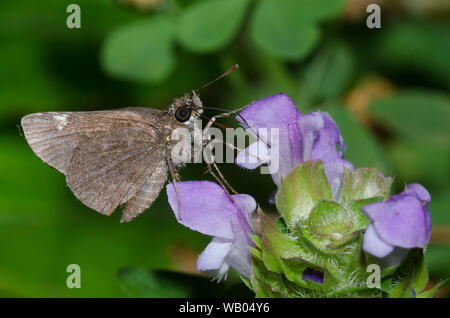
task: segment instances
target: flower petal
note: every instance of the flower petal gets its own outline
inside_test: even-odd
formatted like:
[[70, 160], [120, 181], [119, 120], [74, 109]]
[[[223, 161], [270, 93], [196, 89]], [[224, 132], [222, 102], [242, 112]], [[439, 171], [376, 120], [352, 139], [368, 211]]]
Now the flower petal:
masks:
[[238, 195], [233, 195], [231, 196], [233, 200], [239, 207], [242, 213], [246, 218], [248, 222], [251, 226], [253, 222], [252, 217], [252, 213], [256, 210], [257, 206], [257, 204], [255, 200], [252, 196], [245, 194], [236, 194]]
[[216, 236], [229, 239], [234, 239], [234, 233], [232, 229], [231, 222], [235, 217], [235, 215], [238, 211], [238, 207], [233, 203], [222, 188], [214, 182], [206, 181], [188, 181], [177, 183], [181, 201], [181, 212], [180, 210], [181, 220], [178, 217], [178, 199], [173, 183], [167, 185], [167, 193], [170, 205], [178, 221], [182, 224], [192, 229], [207, 235]]
[[236, 164], [242, 167], [250, 170], [255, 169], [261, 165], [268, 162], [270, 158], [270, 151], [266, 144], [262, 140], [258, 140], [242, 151], [239, 152], [235, 160]]
[[315, 270], [311, 268], [307, 268], [303, 271], [302, 278], [304, 280], [309, 280], [313, 281], [317, 283], [323, 284], [324, 274], [322, 271]]
[[242, 275], [249, 278], [251, 275], [251, 266], [250, 253], [247, 245], [244, 240], [238, 240], [233, 245], [229, 253], [225, 259], [225, 262], [231, 266], [236, 270]]
[[233, 243], [229, 240], [217, 237], [214, 237], [197, 259], [196, 266], [197, 271], [203, 271], [216, 270], [221, 268], [223, 264], [226, 257], [230, 251]]
[[423, 248], [428, 241], [428, 235], [427, 230], [429, 226], [426, 215], [428, 212], [426, 209], [416, 197], [405, 194], [401, 194], [393, 197], [384, 202], [379, 202], [366, 205], [361, 208], [362, 212], [370, 218], [380, 238], [387, 243], [391, 245], [406, 248], [418, 247]]
[[299, 130], [297, 122], [300, 115], [293, 102], [287, 95], [281, 93], [259, 100], [255, 101], [245, 108], [240, 114], [245, 120], [245, 121], [238, 117], [237, 118], [246, 129], [251, 128], [250, 132], [263, 128], [269, 129], [266, 135], [268, 136], [265, 141], [271, 144], [275, 141], [278, 147], [272, 144], [272, 148], [277, 148], [278, 153], [270, 153], [271, 157], [276, 156], [280, 163], [276, 166], [277, 170], [272, 173], [272, 177], [275, 183], [279, 185], [281, 181], [281, 176], [288, 174], [294, 168], [301, 163], [301, 143]]
[[349, 162], [340, 158], [333, 162], [329, 162], [324, 164], [325, 172], [329, 184], [331, 189], [332, 195], [333, 200], [337, 201], [339, 196], [340, 191], [342, 184], [342, 178], [344, 170], [345, 169], [353, 170], [353, 165]]
[[343, 139], [341, 135], [338, 127], [335, 121], [331, 117], [328, 113], [324, 112], [318, 112], [322, 118], [323, 122], [323, 128], [318, 132], [318, 136], [317, 141], [314, 147], [311, 159], [315, 160], [319, 159], [326, 163], [335, 161], [342, 158], [344, 146]]
[[364, 235], [363, 244], [363, 249], [367, 252], [377, 257], [382, 258], [389, 254], [393, 251], [394, 247], [386, 243], [379, 237], [374, 228], [373, 225], [370, 224], [367, 228]]
[[319, 132], [324, 126], [324, 120], [320, 112], [315, 112], [303, 115], [299, 117], [298, 123], [302, 139], [303, 152], [302, 155], [302, 162], [307, 161], [313, 159], [312, 157], [313, 149], [317, 140], [319, 136]]
[[414, 184], [410, 184], [408, 185], [403, 193], [408, 194], [414, 196], [418, 199], [425, 202], [427, 204], [431, 201], [431, 197], [429, 193], [422, 185], [415, 183]]

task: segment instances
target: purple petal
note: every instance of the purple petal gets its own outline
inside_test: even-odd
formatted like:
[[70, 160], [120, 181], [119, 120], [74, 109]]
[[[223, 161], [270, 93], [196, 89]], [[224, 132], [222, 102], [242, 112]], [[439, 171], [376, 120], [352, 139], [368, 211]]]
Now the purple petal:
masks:
[[373, 225], [370, 224], [367, 228], [364, 235], [363, 242], [363, 249], [367, 252], [377, 257], [382, 258], [386, 256], [392, 252], [394, 248], [390, 245], [385, 242], [379, 237], [374, 228]]
[[242, 213], [245, 217], [247, 220], [248, 224], [252, 225], [252, 223], [253, 223], [251, 214], [256, 210], [257, 206], [257, 204], [254, 198], [249, 195], [245, 194], [236, 194], [238, 195], [233, 195], [231, 196], [233, 200], [239, 207]]
[[178, 198], [173, 184], [171, 183], [166, 186], [169, 203], [175, 215], [180, 223], [192, 229], [207, 235], [216, 236], [229, 239], [234, 239], [234, 233], [231, 224], [231, 220], [235, 218], [235, 214], [240, 210], [230, 199], [222, 188], [215, 183], [207, 181], [187, 181], [177, 183], [178, 188], [181, 200], [181, 220], [178, 219]]
[[404, 194], [391, 197], [388, 201], [383, 202], [379, 202], [366, 205], [361, 208], [362, 212], [366, 214], [371, 220], [376, 231], [380, 238], [385, 242], [391, 245], [406, 248], [418, 247], [422, 248], [427, 244], [429, 235], [428, 230], [429, 226], [427, 217], [428, 211], [415, 196]]
[[240, 117], [235, 117], [246, 129], [248, 124], [251, 127], [256, 127], [260, 128], [263, 127], [267, 128], [278, 127], [283, 127], [297, 121], [299, 113], [295, 106], [295, 105], [291, 98], [285, 94], [279, 93], [253, 102], [244, 109], [240, 114], [247, 121], [247, 125]]
[[302, 157], [302, 162], [312, 160], [313, 149], [317, 140], [319, 136], [319, 132], [324, 126], [324, 120], [320, 112], [315, 112], [300, 116], [298, 123], [302, 139], [302, 146], [303, 150]]
[[[283, 176], [289, 173], [300, 164], [309, 160], [320, 160], [324, 163], [327, 175], [335, 199], [340, 191], [342, 175], [344, 168], [353, 169], [352, 164], [342, 158], [345, 146], [339, 130], [335, 122], [328, 113], [316, 112], [304, 115], [298, 112], [292, 100], [286, 94], [277, 94], [272, 96], [253, 102], [240, 113], [245, 120], [237, 118], [245, 128], [252, 127], [254, 136], [259, 135], [258, 129], [265, 128], [270, 130], [271, 136], [276, 138], [265, 138], [271, 145], [272, 152], [270, 157], [253, 164], [245, 164], [246, 156], [245, 151], [239, 154], [236, 163], [245, 168], [253, 169], [268, 161], [274, 183], [279, 186]], [[259, 145], [253, 144], [246, 150], [254, 155], [258, 155], [256, 149]], [[278, 136], [273, 132], [270, 128], [278, 128]], [[274, 158], [278, 158], [278, 164], [274, 163]], [[273, 140], [278, 141], [275, 146]]]
[[318, 112], [322, 116], [323, 122], [323, 128], [318, 132], [318, 136], [317, 141], [314, 147], [311, 159], [314, 160], [321, 159], [324, 163], [333, 162], [342, 158], [344, 146], [343, 139], [340, 133], [338, 126], [328, 113], [324, 112]]
[[269, 153], [270, 151], [266, 145], [262, 140], [258, 140], [242, 151], [239, 152], [235, 160], [235, 163], [242, 167], [250, 170], [255, 169], [261, 165], [268, 162], [270, 158]]
[[353, 164], [341, 158], [345, 147], [339, 130], [335, 122], [328, 113], [322, 112], [313, 112], [313, 113], [302, 115], [299, 120], [299, 124], [303, 145], [303, 161], [314, 160], [320, 160], [324, 163], [325, 171], [332, 193], [333, 199], [337, 200], [340, 191], [342, 180], [342, 176], [344, 168], [353, 170]]
[[431, 197], [429, 193], [422, 185], [415, 183], [413, 184], [408, 185], [403, 193], [414, 196], [418, 199], [425, 202], [427, 204], [431, 201]]
[[311, 268], [307, 268], [303, 271], [302, 278], [304, 280], [309, 280], [313, 281], [317, 283], [323, 284], [324, 273], [320, 271], [315, 270]]
[[332, 194], [332, 198], [337, 202], [342, 184], [342, 178], [344, 170], [345, 169], [353, 170], [353, 165], [349, 162], [343, 159], [338, 158], [333, 162], [329, 162], [324, 164], [325, 172]]
[[197, 271], [201, 271], [216, 270], [222, 267], [223, 264], [226, 257], [230, 251], [232, 246], [232, 242], [226, 239], [214, 237], [197, 259], [196, 265]]
[[240, 240], [236, 240], [231, 249], [229, 253], [225, 259], [225, 262], [231, 266], [236, 270], [242, 275], [249, 278], [251, 275], [251, 264], [250, 253], [248, 247], [251, 244], [247, 244], [247, 238], [243, 238]]
[[[294, 168], [301, 163], [301, 143], [299, 130], [297, 122], [300, 115], [293, 102], [286, 94], [278, 94], [259, 100], [255, 101], [245, 108], [240, 114], [245, 120], [245, 122], [237, 116], [237, 118], [246, 130], [248, 127], [257, 131], [261, 128], [265, 128], [269, 129], [268, 134], [270, 138], [266, 141], [270, 144], [275, 135], [270, 135], [270, 129], [274, 128], [278, 129], [278, 144], [279, 156], [279, 169], [271, 175], [275, 183], [279, 185], [281, 181], [281, 176], [288, 174]], [[270, 153], [275, 157], [277, 154]]]

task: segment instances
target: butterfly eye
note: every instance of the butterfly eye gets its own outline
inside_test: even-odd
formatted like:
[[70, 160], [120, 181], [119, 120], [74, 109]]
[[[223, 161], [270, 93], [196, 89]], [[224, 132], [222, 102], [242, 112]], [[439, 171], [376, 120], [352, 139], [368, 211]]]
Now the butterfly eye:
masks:
[[185, 122], [190, 119], [191, 115], [191, 111], [189, 108], [185, 107], [181, 107], [176, 110], [175, 115], [176, 119], [180, 122]]

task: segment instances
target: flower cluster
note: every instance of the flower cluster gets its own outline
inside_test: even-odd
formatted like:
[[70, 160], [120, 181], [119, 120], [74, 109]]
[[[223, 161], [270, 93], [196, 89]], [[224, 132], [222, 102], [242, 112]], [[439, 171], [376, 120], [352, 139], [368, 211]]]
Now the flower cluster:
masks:
[[[390, 295], [404, 296], [431, 295], [431, 292], [421, 292], [425, 286], [414, 285], [414, 276], [423, 269], [423, 250], [430, 239], [431, 219], [428, 207], [430, 196], [426, 189], [418, 184], [408, 185], [402, 193], [390, 197], [392, 178], [385, 177], [374, 168], [354, 169], [352, 164], [344, 158], [345, 145], [336, 122], [325, 112], [300, 113], [287, 95], [277, 94], [252, 103], [245, 108], [237, 119], [257, 140], [237, 155], [236, 164], [247, 169], [255, 169], [264, 164], [273, 165], [273, 149], [278, 149], [278, 168], [271, 175], [277, 188], [275, 202], [279, 217], [274, 219], [259, 209], [254, 222], [252, 215], [257, 209], [257, 204], [251, 196], [244, 194], [230, 195], [217, 184], [207, 181], [192, 181], [177, 183], [178, 195], [173, 183], [166, 186], [170, 205], [176, 214], [180, 203], [182, 216], [179, 223], [214, 238], [197, 260], [197, 271], [214, 271], [218, 279], [224, 277], [230, 267], [234, 268], [259, 297], [303, 297], [367, 295], [371, 296]], [[384, 285], [374, 288], [367, 286], [367, 264], [375, 264], [381, 267], [381, 278]], [[269, 143], [256, 133], [261, 128], [277, 128], [277, 145]], [[399, 292], [399, 286], [403, 286], [405, 267], [408, 272], [407, 278], [413, 285]], [[259, 158], [252, 161], [250, 157]]]

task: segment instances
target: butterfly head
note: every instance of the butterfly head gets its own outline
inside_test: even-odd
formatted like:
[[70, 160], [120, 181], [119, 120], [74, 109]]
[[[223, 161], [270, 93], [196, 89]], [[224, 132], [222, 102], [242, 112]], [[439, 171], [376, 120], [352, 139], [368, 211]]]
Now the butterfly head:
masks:
[[199, 117], [203, 111], [202, 107], [202, 103], [198, 95], [194, 91], [191, 93], [186, 93], [183, 97], [175, 98], [169, 109], [169, 113], [174, 116], [177, 121], [184, 124], [188, 125], [193, 123], [193, 121]]

